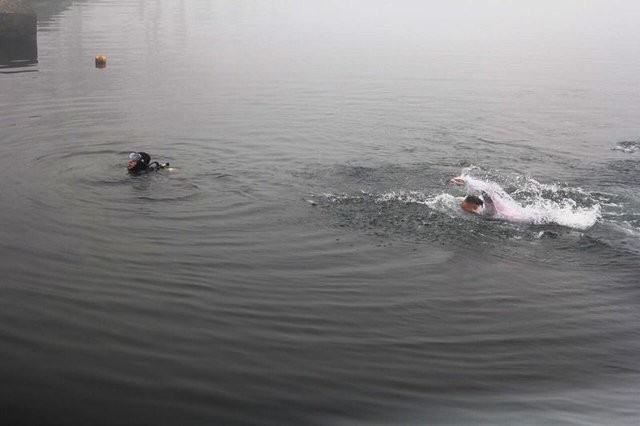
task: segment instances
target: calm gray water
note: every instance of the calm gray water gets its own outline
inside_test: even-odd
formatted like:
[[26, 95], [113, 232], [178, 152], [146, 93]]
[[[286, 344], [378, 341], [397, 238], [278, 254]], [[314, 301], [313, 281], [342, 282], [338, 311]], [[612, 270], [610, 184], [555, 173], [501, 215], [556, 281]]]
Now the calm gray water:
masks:
[[[39, 21], [39, 64], [0, 69], [0, 421], [14, 425], [637, 425], [640, 421], [640, 7], [634, 1], [499, 2], [99, 0], [78, 2]], [[457, 207], [465, 192], [445, 184], [461, 172], [498, 183], [533, 217], [529, 224], [470, 217]], [[125, 170], [128, 152], [144, 150], [173, 170], [129, 177]], [[107, 69], [95, 69], [93, 59], [98, 54], [108, 55]]]

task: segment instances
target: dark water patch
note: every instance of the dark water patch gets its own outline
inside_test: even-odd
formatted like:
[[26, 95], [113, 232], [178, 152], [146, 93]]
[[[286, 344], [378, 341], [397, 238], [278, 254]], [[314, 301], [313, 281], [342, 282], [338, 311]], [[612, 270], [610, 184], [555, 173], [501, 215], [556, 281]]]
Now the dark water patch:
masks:
[[398, 191], [415, 192], [444, 190], [448, 181], [458, 169], [460, 163], [456, 160], [451, 162], [445, 161], [436, 164], [427, 162], [420, 162], [405, 164], [394, 164], [386, 163], [371, 165], [345, 164], [309, 168], [295, 174], [306, 180], [335, 192], [351, 192], [364, 191], [374, 193], [380, 193]]
[[615, 185], [616, 184], [620, 187], [626, 188], [627, 187], [640, 185], [640, 161], [634, 160], [621, 160], [609, 162], [606, 169], [606, 174], [603, 178]]

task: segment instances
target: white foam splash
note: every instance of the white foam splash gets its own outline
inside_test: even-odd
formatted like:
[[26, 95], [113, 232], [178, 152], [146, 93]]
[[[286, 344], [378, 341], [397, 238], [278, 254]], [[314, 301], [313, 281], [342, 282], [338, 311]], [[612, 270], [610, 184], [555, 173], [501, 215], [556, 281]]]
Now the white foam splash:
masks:
[[426, 204], [427, 198], [423, 192], [417, 191], [392, 191], [385, 193], [381, 194], [376, 197], [376, 202], [401, 201], [407, 203]]
[[[542, 184], [534, 179], [526, 177], [521, 177], [515, 180], [517, 190], [513, 192], [514, 196], [526, 193], [527, 197], [519, 202], [505, 192], [497, 183], [476, 178], [469, 174], [478, 168], [468, 168], [463, 170], [461, 175], [467, 183], [467, 190], [489, 192], [493, 198], [501, 218], [512, 221], [527, 222], [535, 224], [555, 224], [581, 230], [590, 229], [601, 217], [601, 206], [592, 195], [580, 188], [564, 187], [556, 183], [552, 184]], [[579, 205], [576, 200], [567, 196], [567, 194], [572, 195], [585, 201], [591, 205]]]
[[423, 204], [434, 210], [451, 215], [459, 214], [461, 197], [456, 197], [447, 193], [442, 193], [434, 196], [430, 196], [420, 191], [400, 191], [391, 191], [377, 195], [375, 199], [376, 202], [392, 202], [396, 201], [408, 204]]
[[[513, 222], [537, 224], [555, 224], [579, 230], [586, 230], [594, 226], [601, 217], [601, 204], [589, 192], [577, 187], [569, 187], [558, 184], [543, 184], [529, 177], [520, 176], [510, 181], [517, 188], [509, 195], [498, 183], [471, 176], [471, 172], [478, 172], [478, 167], [463, 169], [461, 176], [467, 181], [466, 192], [471, 193], [483, 191], [490, 193], [498, 211], [496, 218]], [[328, 201], [337, 203], [368, 198], [377, 203], [396, 202], [411, 204], [422, 204], [436, 211], [455, 217], [464, 214], [460, 206], [464, 197], [452, 195], [448, 191], [433, 195], [418, 191], [401, 190], [375, 194], [371, 194], [363, 191], [361, 195], [343, 194], [322, 194]]]
[[451, 216], [453, 216], [460, 213], [460, 205], [461, 199], [460, 197], [456, 197], [446, 193], [443, 193], [429, 198], [423, 203], [430, 208], [439, 212], [448, 214]]
[[580, 230], [585, 230], [591, 228], [601, 216], [601, 209], [599, 205], [591, 207], [580, 207], [576, 205], [575, 201], [566, 198], [559, 202], [542, 199], [523, 207], [532, 223], [537, 224], [555, 224]]

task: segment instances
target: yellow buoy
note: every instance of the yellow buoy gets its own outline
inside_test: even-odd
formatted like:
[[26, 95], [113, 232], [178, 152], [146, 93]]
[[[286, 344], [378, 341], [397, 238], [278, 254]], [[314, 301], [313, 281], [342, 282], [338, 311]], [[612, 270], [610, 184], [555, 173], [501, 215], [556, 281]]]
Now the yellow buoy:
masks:
[[106, 67], [107, 57], [103, 55], [99, 55], [95, 57], [95, 64], [96, 68], [104, 68]]

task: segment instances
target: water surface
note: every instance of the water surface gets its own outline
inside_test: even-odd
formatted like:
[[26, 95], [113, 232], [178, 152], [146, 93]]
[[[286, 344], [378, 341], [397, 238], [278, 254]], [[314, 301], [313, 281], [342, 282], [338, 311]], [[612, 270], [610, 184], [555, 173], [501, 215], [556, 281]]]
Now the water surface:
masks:
[[[638, 151], [640, 104], [640, 8], [633, 2], [518, 2], [264, 2], [108, 0], [79, 2], [39, 22], [39, 62], [26, 73], [0, 71], [0, 192], [2, 199], [0, 238], [0, 417], [12, 424], [364, 424], [638, 424], [639, 412], [640, 190]], [[477, 178], [495, 182], [542, 220], [531, 223], [511, 223], [468, 216], [457, 207], [464, 193], [445, 184], [464, 169]], [[138, 149], [174, 166], [172, 171], [136, 176], [125, 174], [127, 154]], [[109, 57], [106, 69], [93, 68], [98, 53]]]

